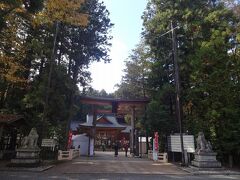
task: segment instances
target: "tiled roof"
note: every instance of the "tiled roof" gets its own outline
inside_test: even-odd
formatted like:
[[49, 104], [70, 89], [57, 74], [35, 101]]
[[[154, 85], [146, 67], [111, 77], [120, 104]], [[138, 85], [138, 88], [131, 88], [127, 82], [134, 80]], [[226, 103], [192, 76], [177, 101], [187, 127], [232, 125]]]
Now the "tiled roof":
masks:
[[119, 124], [126, 124], [125, 118], [122, 116], [117, 116], [116, 118]]
[[23, 119], [23, 116], [19, 115], [7, 114], [0, 114], [0, 123], [5, 123], [10, 124], [21, 119]]
[[[120, 128], [124, 129], [127, 127], [118, 123], [116, 117], [112, 115], [105, 115], [103, 116], [98, 116], [97, 118], [96, 127], [103, 128]], [[87, 122], [80, 124], [81, 126], [85, 126], [89, 127], [93, 126], [92, 123], [92, 116], [89, 116]], [[109, 121], [109, 123], [98, 123], [98, 119], [99, 121], [102, 117], [103, 119], [103, 117]]]
[[71, 121], [70, 128], [72, 131], [76, 131], [79, 126], [79, 124], [84, 123], [81, 121]]
[[130, 130], [133, 128], [129, 125], [124, 126], [127, 128], [121, 131], [123, 133], [130, 133]]

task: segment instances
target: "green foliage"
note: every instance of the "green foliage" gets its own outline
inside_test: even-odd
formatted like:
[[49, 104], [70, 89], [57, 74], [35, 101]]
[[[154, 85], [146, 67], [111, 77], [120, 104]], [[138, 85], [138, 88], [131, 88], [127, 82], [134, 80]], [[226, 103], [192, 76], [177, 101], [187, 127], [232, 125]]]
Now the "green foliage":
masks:
[[[192, 3], [188, 0], [180, 1], [150, 0], [148, 4], [143, 16], [144, 31], [143, 34], [154, 58], [149, 78], [148, 85], [158, 92], [152, 94], [152, 101], [149, 105], [149, 110], [152, 117], [156, 119], [161, 117], [171, 122], [171, 115], [172, 111], [166, 111], [166, 107], [172, 107], [174, 116], [174, 102], [167, 104], [166, 98], [165, 92], [172, 92], [167, 96], [174, 100], [173, 91], [166, 90], [164, 87], [171, 87], [170, 89], [174, 90], [174, 76], [172, 58], [171, 36], [167, 35], [159, 36], [170, 30], [170, 22], [179, 27], [176, 31], [178, 48], [178, 60], [180, 73], [181, 87], [181, 99], [183, 107], [182, 115], [184, 127], [184, 131], [188, 131], [196, 135], [198, 131], [204, 131], [207, 138], [211, 140], [215, 149], [222, 154], [237, 154], [240, 148], [240, 144], [238, 139], [240, 133], [239, 128], [239, 89], [239, 62], [240, 58], [239, 53], [239, 19], [236, 12], [239, 4], [230, 5], [228, 0], [226, 7], [221, 1], [207, 1], [203, 0]], [[156, 129], [161, 129], [160, 124], [155, 124]], [[150, 122], [149, 124], [161, 122], [160, 121]]]
[[143, 21], [144, 29], [143, 33], [145, 43], [141, 45], [141, 49], [148, 48], [148, 58], [141, 53], [135, 51], [134, 56], [130, 56], [131, 61], [126, 63], [125, 75], [117, 93], [121, 93], [123, 97], [140, 97], [139, 93], [144, 88], [138, 88], [138, 77], [140, 77], [140, 69], [145, 67], [138, 62], [142, 59], [149, 63], [149, 68], [146, 75], [146, 80], [144, 84], [147, 94], [151, 99], [147, 109], [147, 115], [142, 122], [148, 132], [158, 131], [163, 137], [171, 132], [179, 132], [177, 123], [175, 119], [175, 82], [171, 34], [165, 32], [169, 32], [171, 21], [175, 27], [178, 26], [175, 30], [177, 35], [176, 39], [178, 47], [177, 51], [180, 76], [181, 97], [182, 107], [183, 132], [187, 131], [196, 136], [199, 131], [203, 131], [208, 139], [212, 141], [214, 148], [219, 152], [220, 156], [227, 154], [232, 154], [239, 157], [240, 142], [239, 139], [239, 118], [240, 114], [239, 105], [240, 100], [239, 92], [240, 88], [239, 79], [240, 60], [239, 47], [239, 37], [240, 23], [237, 12], [238, 4], [229, 4], [229, 0], [226, 7], [221, 1], [208, 1], [204, 0], [191, 2], [188, 0], [181, 1], [163, 0], [150, 0], [143, 15]]
[[161, 135], [166, 135], [171, 133], [172, 132], [176, 131], [177, 123], [171, 111], [172, 111], [171, 106], [169, 106], [171, 99], [170, 99], [172, 92], [172, 91], [171, 87], [163, 87], [162, 89], [157, 92], [150, 103], [149, 103], [147, 111], [148, 118], [147, 125], [151, 132], [156, 132], [156, 131], [160, 132]]
[[38, 2], [38, 6], [33, 7], [32, 4], [26, 5], [27, 1], [11, 0], [13, 1], [2, 1], [0, 4], [0, 29], [1, 33], [0, 36], [1, 40], [0, 45], [0, 93], [0, 108], [7, 109], [9, 113], [15, 112], [20, 109], [19, 102], [23, 96], [27, 87], [28, 78], [26, 73], [30, 70], [27, 62], [25, 61], [27, 56], [27, 36], [29, 33], [29, 26], [31, 22], [31, 18], [34, 16], [30, 10], [31, 9], [39, 10], [41, 5], [42, 1], [35, 1]]
[[88, 16], [86, 13], [82, 13], [81, 10], [84, 5], [85, 0], [76, 0], [72, 1], [66, 0], [46, 0], [45, 7], [45, 11], [44, 11], [39, 14], [38, 13], [39, 18], [43, 20], [44, 17], [45, 21], [60, 21], [66, 23], [64, 24], [69, 24], [77, 26], [87, 26], [88, 22]]
[[[4, 112], [24, 114], [28, 124], [28, 128], [36, 126], [41, 136], [50, 136], [55, 132], [63, 142], [64, 140], [66, 128], [74, 114], [79, 111], [79, 103], [76, 97], [81, 93], [78, 89], [79, 85], [83, 89], [88, 87], [91, 79], [90, 74], [87, 70], [90, 62], [103, 60], [110, 61], [108, 54], [111, 36], [108, 33], [112, 25], [108, 17], [109, 13], [104, 5], [97, 0], [89, 0], [85, 2], [81, 0], [72, 1], [60, 0], [32, 1], [1, 1], [0, 6], [1, 21], [0, 63], [0, 111]], [[54, 34], [57, 37], [55, 51], [53, 54], [53, 48]], [[56, 35], [56, 21], [58, 22], [59, 30]], [[52, 71], [49, 86], [50, 69], [52, 63]], [[48, 92], [48, 98], [46, 98]]]
[[113, 94], [112, 93], [108, 93], [103, 89], [100, 91], [96, 90], [91, 87], [84, 91], [83, 93], [84, 95], [89, 96], [98, 97], [109, 98], [113, 98]]
[[147, 96], [148, 91], [147, 87], [148, 75], [150, 69], [151, 59], [151, 58], [149, 54], [149, 50], [145, 45], [143, 41], [137, 45], [136, 49], [133, 50], [131, 55], [129, 56], [127, 61], [125, 61], [126, 69], [124, 70], [125, 74], [122, 78], [121, 83], [117, 85], [118, 89], [115, 93], [115, 97], [120, 97], [128, 99], [129, 98], [142, 98]]
[[67, 103], [69, 94], [68, 94], [71, 89], [78, 88], [73, 86], [72, 80], [71, 80], [66, 72], [66, 68], [62, 66], [58, 66], [54, 68], [52, 81], [51, 85], [49, 103], [49, 107], [46, 114], [46, 118], [44, 120], [43, 117], [44, 101], [46, 89], [46, 82], [47, 78], [45, 74], [43, 77], [36, 76], [32, 82], [31, 87], [26, 95], [22, 101], [22, 111], [32, 120], [29, 123], [29, 127], [36, 126], [41, 132], [43, 127], [48, 129], [45, 129], [47, 137], [50, 137], [55, 130], [56, 135], [62, 139], [63, 133], [65, 131], [66, 121], [68, 117], [68, 105]]

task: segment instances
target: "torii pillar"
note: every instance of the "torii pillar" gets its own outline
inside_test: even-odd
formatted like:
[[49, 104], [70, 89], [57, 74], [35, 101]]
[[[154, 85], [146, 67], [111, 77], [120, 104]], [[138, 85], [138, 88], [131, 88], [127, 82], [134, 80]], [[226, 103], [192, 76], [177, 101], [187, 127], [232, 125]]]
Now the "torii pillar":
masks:
[[125, 114], [125, 113], [129, 114], [129, 110], [130, 110], [131, 118], [131, 124], [130, 143], [130, 153], [133, 155], [138, 155], [139, 152], [138, 147], [138, 134], [135, 127], [136, 113], [136, 107], [140, 108], [138, 107], [144, 105], [145, 105], [150, 102], [149, 101], [148, 99], [129, 100], [119, 99], [109, 98], [89, 97], [81, 97], [81, 102], [87, 104], [102, 106], [112, 106], [112, 110], [110, 111], [102, 111], [102, 110], [95, 112], [95, 116], [93, 118], [93, 130], [91, 134], [95, 137], [96, 116], [96, 114], [101, 112], [103, 114], [118, 114], [121, 110], [122, 112], [120, 113]]
[[135, 132], [134, 134], [135, 130], [135, 117], [136, 115], [135, 106], [131, 106], [130, 109], [131, 107], [131, 127], [130, 142], [130, 153], [133, 155], [135, 155], [136, 151], [136, 147], [135, 140], [136, 136], [135, 138]]

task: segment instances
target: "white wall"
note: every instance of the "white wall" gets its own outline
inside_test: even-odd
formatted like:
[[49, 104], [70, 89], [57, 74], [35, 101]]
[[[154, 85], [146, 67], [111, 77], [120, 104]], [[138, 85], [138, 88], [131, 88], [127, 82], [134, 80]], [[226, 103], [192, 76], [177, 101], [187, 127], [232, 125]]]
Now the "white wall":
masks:
[[79, 135], [74, 135], [73, 134], [72, 139], [73, 147], [74, 145], [75, 149], [78, 149], [79, 144], [80, 146], [80, 155], [88, 155], [88, 147], [89, 139], [85, 134], [81, 134]]

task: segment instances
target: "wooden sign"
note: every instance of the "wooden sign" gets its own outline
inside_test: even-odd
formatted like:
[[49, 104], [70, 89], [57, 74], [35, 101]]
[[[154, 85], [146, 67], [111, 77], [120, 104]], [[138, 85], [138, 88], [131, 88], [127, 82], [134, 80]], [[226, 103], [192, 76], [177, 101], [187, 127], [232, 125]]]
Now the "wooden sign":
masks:
[[44, 147], [54, 147], [58, 144], [57, 143], [55, 139], [42, 139], [42, 143], [41, 146]]

